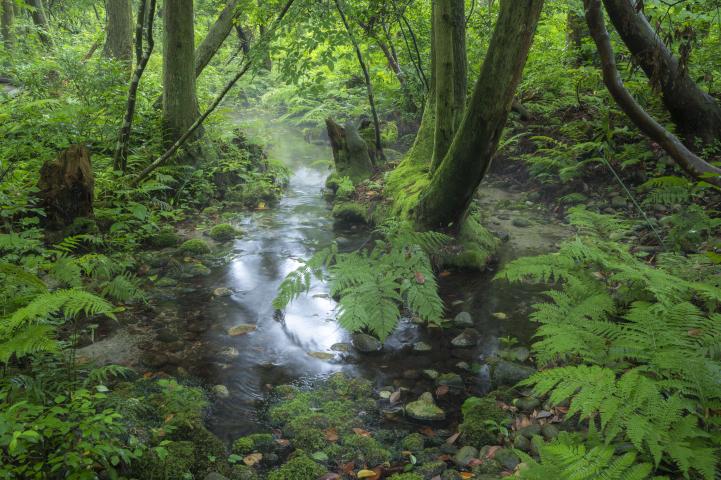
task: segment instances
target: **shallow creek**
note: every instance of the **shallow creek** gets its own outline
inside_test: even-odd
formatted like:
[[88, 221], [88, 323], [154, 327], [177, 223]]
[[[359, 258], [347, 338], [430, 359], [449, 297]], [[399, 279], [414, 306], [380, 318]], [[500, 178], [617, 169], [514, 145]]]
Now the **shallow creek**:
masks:
[[[223, 385], [229, 395], [215, 396], [208, 427], [226, 441], [262, 428], [258, 407], [271, 386], [291, 382], [303, 382], [341, 370], [370, 378], [377, 387], [390, 385], [409, 388], [408, 400], [435, 386], [420, 373], [425, 369], [462, 374], [468, 391], [485, 394], [489, 385], [483, 368], [472, 374], [463, 367], [482, 363], [483, 356], [498, 350], [501, 337], [512, 336], [527, 344], [532, 330], [526, 318], [537, 289], [492, 282], [493, 272], [479, 273], [444, 272], [439, 281], [450, 319], [462, 310], [470, 313], [481, 338], [476, 348], [454, 349], [449, 342], [460, 330], [427, 329], [404, 319], [379, 354], [359, 354], [349, 347], [350, 336], [334, 322], [335, 302], [329, 297], [327, 285], [315, 281], [309, 293], [293, 302], [282, 317], [275, 313], [271, 303], [283, 278], [303, 260], [335, 240], [343, 250], [358, 248], [369, 235], [364, 229], [346, 230], [335, 228], [328, 204], [321, 195], [331, 156], [330, 147], [306, 142], [300, 130], [261, 118], [241, 125], [254, 137], [263, 137], [269, 156], [285, 163], [292, 170], [289, 188], [280, 203], [272, 208], [243, 214], [237, 222], [244, 234], [233, 244], [229, 262], [206, 277], [192, 281], [188, 289], [178, 288], [156, 307], [161, 313], [148, 335], [154, 349], [162, 349], [163, 335], [172, 337], [167, 345], [176, 345], [161, 370], [174, 374], [187, 372], [208, 387]], [[502, 246], [501, 259], [507, 259], [535, 250], [546, 250], [564, 234], [558, 225], [543, 223], [521, 229], [511, 223], [517, 212], [498, 207], [513, 201], [513, 194], [499, 188], [487, 187], [479, 201], [496, 227], [510, 233], [511, 240]], [[255, 331], [235, 337], [228, 335], [228, 328], [240, 324], [255, 324]], [[425, 341], [432, 350], [421, 353], [411, 351], [414, 342]], [[223, 286], [233, 291], [231, 296], [216, 297], [212, 291]], [[459, 400], [451, 395], [439, 403], [444, 408]]]

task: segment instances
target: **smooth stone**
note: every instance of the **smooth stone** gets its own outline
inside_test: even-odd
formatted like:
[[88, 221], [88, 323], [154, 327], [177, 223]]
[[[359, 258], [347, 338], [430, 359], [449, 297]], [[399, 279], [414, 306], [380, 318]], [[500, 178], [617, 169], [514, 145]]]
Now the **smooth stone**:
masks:
[[455, 367], [461, 370], [470, 371], [471, 367], [470, 366], [467, 362], [463, 361], [456, 363]]
[[331, 360], [335, 358], [335, 355], [331, 353], [318, 351], [316, 352], [308, 352], [308, 355], [314, 358], [325, 361]]
[[228, 329], [228, 336], [239, 336], [247, 334], [256, 330], [257, 326], [253, 324], [238, 324]]
[[456, 326], [464, 328], [469, 327], [473, 327], [474, 323], [471, 315], [467, 312], [464, 311], [459, 313], [455, 316], [453, 321]]
[[480, 337], [480, 336], [477, 330], [471, 328], [467, 328], [460, 334], [451, 340], [451, 344], [455, 347], [464, 348], [472, 347], [476, 345]]
[[541, 434], [541, 426], [538, 424], [532, 424], [527, 426], [520, 429], [517, 433], [521, 436], [523, 436], [530, 439], [537, 435]]
[[442, 385], [446, 385], [450, 387], [454, 387], [463, 388], [464, 384], [463, 380], [459, 374], [453, 373], [444, 373], [439, 376], [436, 380], [436, 385], [438, 386]]
[[493, 317], [499, 320], [506, 320], [507, 318], [507, 314], [503, 312], [496, 312], [492, 314]]
[[218, 352], [218, 356], [221, 360], [228, 361], [232, 360], [238, 357], [240, 353], [236, 348], [232, 347], [226, 347]]
[[545, 424], [541, 429], [541, 433], [544, 438], [548, 441], [552, 440], [557, 437], [559, 433], [559, 429], [555, 425], [551, 424]]
[[421, 341], [419, 342], [414, 343], [413, 347], [413, 351], [416, 352], [423, 353], [431, 351], [432, 349], [431, 345], [430, 345], [426, 343]]
[[523, 228], [530, 227], [530, 223], [527, 219], [520, 217], [512, 219], [512, 225], [516, 227]]
[[204, 265], [200, 263], [193, 263], [185, 267], [183, 272], [182, 277], [186, 278], [190, 278], [200, 276], [207, 276], [212, 273], [210, 269]]
[[221, 287], [214, 289], [213, 294], [216, 297], [225, 297], [230, 296], [234, 293], [233, 292], [232, 290], [226, 287]]
[[530, 412], [539, 407], [541, 403], [539, 399], [532, 397], [523, 397], [515, 400], [514, 404], [520, 411], [525, 412]]
[[475, 447], [471, 446], [464, 446], [453, 456], [453, 461], [457, 466], [462, 467], [466, 466], [473, 458], [478, 458], [478, 451]]
[[436, 380], [438, 378], [439, 374], [436, 370], [428, 369], [422, 371], [422, 373], [428, 378], [432, 380]]
[[231, 395], [228, 389], [225, 385], [215, 385], [212, 389], [213, 393], [220, 398], [227, 398]]
[[515, 448], [522, 451], [530, 451], [531, 443], [529, 439], [524, 436], [521, 435], [516, 437], [513, 444], [514, 448]]
[[493, 458], [506, 470], [513, 471], [520, 462], [518, 456], [510, 449], [506, 448], [502, 448], [497, 450]]
[[352, 345], [348, 343], [335, 343], [329, 348], [333, 351], [342, 352], [348, 352], [352, 349]]
[[174, 287], [178, 285], [178, 281], [175, 279], [168, 277], [161, 277], [155, 284], [156, 287], [163, 288], [167, 288]]
[[507, 360], [522, 363], [528, 360], [530, 356], [529, 350], [525, 347], [516, 347], [511, 349], [501, 351], [500, 355]]
[[627, 205], [627, 201], [625, 197], [617, 195], [611, 198], [611, 207], [616, 208], [625, 208]]
[[163, 366], [167, 364], [169, 360], [168, 356], [160, 352], [151, 352], [149, 351], [142, 354], [140, 360], [143, 364], [151, 368], [158, 368]]
[[362, 333], [354, 333], [352, 336], [352, 344], [354, 348], [363, 353], [369, 353], [376, 352], [381, 350], [383, 345], [379, 340], [372, 336]]
[[419, 398], [419, 399], [406, 405], [405, 409], [408, 416], [414, 419], [422, 421], [439, 421], [445, 419], [445, 412], [435, 404], [432, 394], [429, 392], [424, 392]]
[[534, 368], [503, 360], [499, 360], [493, 368], [492, 379], [496, 386], [514, 386], [521, 381], [533, 375], [536, 371]]

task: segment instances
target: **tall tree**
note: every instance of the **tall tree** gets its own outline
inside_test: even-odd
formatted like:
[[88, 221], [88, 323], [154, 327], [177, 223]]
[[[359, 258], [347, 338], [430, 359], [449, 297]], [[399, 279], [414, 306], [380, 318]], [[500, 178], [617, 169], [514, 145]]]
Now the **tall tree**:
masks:
[[[200, 115], [196, 93], [194, 50], [194, 13], [192, 0], [165, 0], [163, 16], [164, 22], [163, 49], [163, 95], [162, 100], [164, 141], [167, 145], [171, 145], [189, 129]], [[198, 128], [191, 139], [196, 139], [202, 135], [202, 129]]]
[[0, 18], [0, 32], [5, 48], [9, 50], [13, 47], [15, 39], [14, 28], [14, 2], [11, 0], [2, 0], [0, 3], [0, 8], [2, 8], [2, 15]]
[[52, 40], [50, 36], [50, 29], [42, 0], [26, 0], [27, 5], [29, 5], [32, 19], [38, 31], [38, 36], [42, 43], [48, 46], [52, 46]]
[[687, 69], [671, 52], [649, 23], [641, 7], [642, 1], [635, 6], [633, 0], [603, 0], [611, 21], [636, 61], [641, 67], [651, 82], [660, 88], [663, 101], [680, 133], [692, 137], [697, 137], [708, 143], [721, 138], [721, 105], [712, 97], [703, 91], [690, 77]]
[[230, 0], [220, 14], [216, 21], [210, 29], [205, 37], [195, 51], [195, 73], [196, 77], [200, 75], [203, 70], [211, 60], [221, 46], [232, 30], [234, 25], [234, 21], [240, 12], [239, 5], [241, 0]]
[[461, 224], [475, 191], [487, 172], [501, 136], [524, 68], [543, 4], [543, 0], [501, 0], [499, 14], [480, 75], [475, 85], [469, 104], [459, 128], [447, 153], [433, 175], [429, 185], [422, 194], [415, 214], [417, 226], [421, 228], [436, 229], [456, 228]]
[[131, 0], [106, 0], [106, 38], [103, 53], [106, 57], [125, 61], [130, 68], [132, 58], [132, 50], [133, 20]]

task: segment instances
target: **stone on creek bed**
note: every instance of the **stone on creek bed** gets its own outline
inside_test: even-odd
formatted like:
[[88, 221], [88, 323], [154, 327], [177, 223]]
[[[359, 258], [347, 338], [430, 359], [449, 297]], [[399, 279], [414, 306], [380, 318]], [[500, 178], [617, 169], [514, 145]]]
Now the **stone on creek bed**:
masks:
[[513, 386], [531, 376], [537, 371], [534, 368], [516, 363], [503, 360], [499, 360], [494, 366], [492, 374], [492, 380], [496, 386]]
[[239, 336], [247, 334], [256, 330], [256, 325], [252, 324], [238, 324], [228, 329], [228, 336]]
[[476, 346], [480, 338], [480, 335], [478, 331], [472, 328], [467, 328], [461, 333], [450, 341], [454, 347], [465, 348]]
[[419, 399], [406, 405], [405, 409], [408, 416], [414, 419], [422, 421], [440, 421], [445, 419], [445, 412], [435, 404], [432, 394], [429, 392], [424, 392], [419, 398]]
[[370, 353], [377, 352], [381, 350], [383, 345], [379, 340], [372, 336], [362, 333], [354, 333], [352, 336], [352, 345], [359, 351], [363, 353]]

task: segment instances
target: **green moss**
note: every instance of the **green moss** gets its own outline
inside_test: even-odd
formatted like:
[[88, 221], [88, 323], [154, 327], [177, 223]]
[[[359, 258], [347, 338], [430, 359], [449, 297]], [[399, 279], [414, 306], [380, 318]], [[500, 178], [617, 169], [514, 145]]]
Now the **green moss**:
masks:
[[325, 188], [331, 191], [335, 194], [335, 193], [339, 187], [341, 180], [341, 176], [336, 172], [332, 172], [327, 178], [325, 182]]
[[241, 437], [234, 441], [232, 447], [232, 453], [239, 455], [246, 455], [254, 450], [255, 446], [253, 440], [248, 437]]
[[226, 242], [234, 239], [239, 233], [237, 229], [231, 225], [226, 223], [215, 225], [210, 231], [209, 234], [212, 239], [219, 242]]
[[424, 477], [416, 473], [405, 473], [395, 474], [388, 479], [390, 480], [424, 480]]
[[269, 449], [273, 443], [273, 438], [271, 434], [257, 433], [238, 438], [232, 445], [232, 452], [238, 455], [246, 455], [254, 451], [260, 451]]
[[353, 183], [349, 177], [341, 178], [335, 193], [336, 200], [349, 200], [354, 196], [355, 192], [355, 187]]
[[174, 229], [170, 228], [163, 228], [156, 234], [150, 237], [149, 241], [152, 246], [158, 248], [162, 248], [173, 247], [179, 244], [181, 240], [180, 236], [176, 233]]
[[500, 240], [491, 233], [481, 223], [478, 214], [470, 214], [462, 225], [456, 238], [456, 242], [461, 247], [452, 249], [452, 253], [442, 255], [442, 265], [445, 267], [452, 267], [469, 270], [484, 270], [500, 244]]
[[228, 475], [228, 480], [256, 480], [259, 478], [257, 473], [251, 467], [244, 465], [233, 465]]
[[292, 419], [286, 426], [285, 432], [290, 439], [295, 448], [304, 450], [313, 451], [321, 450], [327, 446], [327, 441], [324, 434], [323, 429], [330, 427], [327, 417], [320, 414], [305, 414]]
[[341, 372], [339, 372], [332, 375], [328, 380], [328, 387], [333, 390], [334, 393], [341, 396], [346, 396], [356, 400], [365, 399], [369, 398], [372, 393], [372, 386], [371, 382], [363, 378], [351, 378]]
[[387, 146], [394, 144], [398, 139], [398, 125], [394, 122], [387, 122], [382, 126], [381, 133], [382, 145]]
[[497, 434], [494, 430], [493, 425], [487, 422], [501, 423], [506, 419], [507, 415], [497, 404], [495, 398], [486, 396], [481, 398], [477, 397], [470, 397], [465, 400], [462, 406], [463, 422], [459, 427], [463, 440], [466, 444], [478, 447], [489, 444], [495, 444], [497, 439]]
[[191, 470], [193, 466], [195, 457], [194, 444], [189, 441], [172, 442], [163, 447], [165, 450], [165, 455], [160, 455], [155, 451], [148, 451], [137, 464], [135, 474], [136, 478], [143, 478], [149, 480], [183, 480], [192, 476]]
[[413, 452], [418, 452], [423, 450], [425, 442], [425, 437], [419, 433], [412, 433], [405, 437], [402, 441], [402, 446], [403, 450], [407, 450]]
[[353, 461], [360, 465], [364, 464], [370, 467], [379, 465], [390, 460], [391, 456], [390, 451], [386, 449], [373, 437], [351, 434], [353, 435], [347, 435], [342, 438], [342, 460], [346, 462]]
[[200, 255], [210, 253], [210, 248], [206, 242], [200, 239], [191, 239], [184, 242], [179, 248], [182, 253], [197, 255]]
[[268, 480], [316, 480], [326, 472], [326, 469], [305, 455], [300, 455], [293, 458], [277, 470], [272, 471], [268, 476]]
[[332, 211], [332, 215], [336, 220], [347, 223], [368, 223], [368, 218], [367, 207], [357, 202], [340, 202], [335, 205]]
[[429, 171], [429, 163], [419, 162], [409, 154], [404, 159], [398, 166], [387, 174], [385, 187], [384, 196], [392, 201], [390, 213], [404, 219], [410, 219], [413, 211], [417, 205], [421, 194], [430, 182]]
[[434, 461], [432, 462], [425, 463], [416, 468], [416, 473], [423, 478], [433, 478], [442, 474], [446, 470], [447, 466], [445, 462], [439, 461]]

